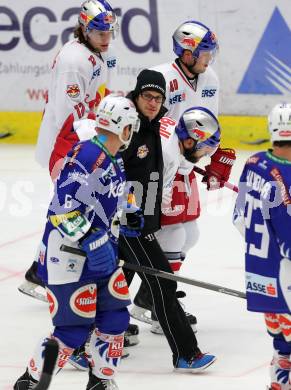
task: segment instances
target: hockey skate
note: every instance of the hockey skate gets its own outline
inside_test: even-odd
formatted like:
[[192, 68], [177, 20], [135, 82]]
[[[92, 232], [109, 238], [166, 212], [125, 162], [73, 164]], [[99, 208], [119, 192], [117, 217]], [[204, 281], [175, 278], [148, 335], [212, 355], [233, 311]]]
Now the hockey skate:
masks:
[[[33, 263], [30, 268], [29, 268], [25, 274], [25, 280], [18, 288], [19, 291], [27, 295], [47, 303], [47, 298], [45, 293], [44, 286], [43, 282], [41, 280], [37, 275], [37, 262], [33, 262]], [[42, 288], [43, 292], [43, 293], [36, 291], [37, 288]]]
[[207, 354], [203, 354], [199, 351], [194, 357], [187, 361], [185, 358], [180, 358], [177, 363], [174, 369], [175, 371], [188, 373], [198, 373], [202, 371], [208, 367], [212, 364], [213, 364], [216, 359], [217, 358], [213, 355]]
[[138, 291], [134, 299], [134, 304], [132, 309], [130, 312], [130, 316], [140, 321], [145, 323], [152, 324], [151, 314], [150, 313], [152, 309], [152, 301], [150, 296], [149, 295], [148, 290], [144, 282], [142, 282]]
[[29, 373], [27, 368], [25, 372], [20, 378], [19, 377], [13, 387], [14, 390], [30, 390], [34, 388], [38, 382], [39, 381], [34, 380], [30, 374]]
[[116, 383], [113, 379], [104, 379], [98, 378], [94, 375], [93, 375], [90, 370], [89, 375], [89, 381], [87, 385], [86, 390], [119, 390], [119, 389]]
[[139, 342], [139, 337], [138, 339], [139, 332], [139, 328], [137, 325], [133, 324], [129, 324], [127, 330], [125, 331], [124, 338], [124, 348], [125, 348], [137, 345]]

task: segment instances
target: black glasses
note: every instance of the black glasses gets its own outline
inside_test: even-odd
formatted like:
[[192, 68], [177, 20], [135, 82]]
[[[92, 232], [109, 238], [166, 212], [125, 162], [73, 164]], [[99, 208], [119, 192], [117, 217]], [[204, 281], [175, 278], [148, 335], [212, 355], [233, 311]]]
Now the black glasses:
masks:
[[157, 103], [162, 103], [164, 101], [164, 97], [160, 95], [159, 96], [155, 96], [150, 93], [146, 92], [142, 92], [141, 95], [143, 99], [149, 102], [151, 102], [153, 100]]

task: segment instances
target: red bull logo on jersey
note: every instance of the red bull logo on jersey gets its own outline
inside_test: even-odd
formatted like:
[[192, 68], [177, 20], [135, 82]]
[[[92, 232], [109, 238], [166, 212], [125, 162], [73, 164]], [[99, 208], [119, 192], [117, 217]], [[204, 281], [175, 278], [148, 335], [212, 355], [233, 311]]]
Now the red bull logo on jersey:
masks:
[[67, 95], [68, 95], [72, 98], [77, 98], [80, 94], [80, 89], [78, 85], [79, 84], [75, 84], [71, 85], [67, 85], [67, 89], [66, 91]]
[[74, 313], [82, 317], [89, 318], [94, 318], [96, 311], [97, 293], [97, 289], [95, 284], [88, 284], [76, 290], [72, 295], [70, 299], [70, 306]]
[[246, 289], [247, 293], [251, 293], [258, 294], [270, 297], [277, 298], [278, 296], [277, 278], [266, 277], [256, 274], [247, 272], [246, 275]]

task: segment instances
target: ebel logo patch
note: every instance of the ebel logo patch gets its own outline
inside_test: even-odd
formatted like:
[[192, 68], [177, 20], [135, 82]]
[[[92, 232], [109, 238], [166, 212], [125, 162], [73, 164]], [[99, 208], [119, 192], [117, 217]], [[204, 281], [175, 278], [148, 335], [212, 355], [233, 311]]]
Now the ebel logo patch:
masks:
[[277, 282], [276, 278], [266, 277], [251, 273], [247, 272], [249, 273], [246, 273], [246, 291], [249, 293], [253, 293], [262, 295], [267, 296], [272, 298], [276, 298], [278, 297], [278, 293]]
[[240, 85], [237, 92], [240, 94], [290, 94], [291, 88], [291, 50], [289, 49], [291, 44], [291, 32], [279, 9], [276, 7], [266, 28]]

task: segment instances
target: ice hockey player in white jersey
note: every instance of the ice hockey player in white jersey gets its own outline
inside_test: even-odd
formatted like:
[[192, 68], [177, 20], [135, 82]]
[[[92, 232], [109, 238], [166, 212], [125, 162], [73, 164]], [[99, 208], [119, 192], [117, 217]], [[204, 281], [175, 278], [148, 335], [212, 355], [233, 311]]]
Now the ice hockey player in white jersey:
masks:
[[240, 179], [239, 192], [234, 212], [234, 223], [243, 236], [246, 246], [245, 256], [247, 309], [251, 311], [264, 313], [265, 321], [269, 335], [273, 338], [273, 358], [270, 365], [271, 383], [269, 390], [291, 390], [291, 245], [291, 107], [291, 103], [287, 104], [277, 104], [272, 110], [268, 119], [272, 145], [272, 149], [256, 153], [247, 160]]
[[108, 92], [110, 81], [110, 76], [116, 65], [116, 58], [109, 50], [110, 42], [116, 36], [118, 29], [117, 17], [106, 0], [87, 0], [82, 4], [77, 26], [74, 31], [74, 38], [65, 44], [56, 56], [53, 62], [47, 100], [39, 132], [36, 150], [36, 160], [44, 167], [48, 167], [57, 136], [57, 150], [50, 163], [50, 172], [58, 159], [64, 157], [71, 147], [78, 139], [77, 135], [72, 129], [73, 122], [82, 118], [86, 118], [88, 113], [96, 108], [101, 100]]
[[[164, 104], [168, 110], [167, 116], [178, 122], [183, 112], [194, 106], [204, 107], [212, 112], [214, 116], [218, 116], [218, 106], [219, 84], [217, 75], [211, 66], [218, 50], [218, 44], [216, 36], [208, 27], [198, 21], [190, 20], [180, 25], [173, 34], [173, 51], [177, 57], [175, 61], [157, 66], [152, 69], [162, 72], [166, 80], [166, 99]], [[159, 243], [168, 256], [173, 272], [178, 272], [185, 257], [181, 251], [182, 247], [174, 237], [179, 229], [182, 236], [187, 236], [183, 250], [187, 252], [188, 249], [195, 245], [199, 237], [199, 232], [196, 220], [200, 214], [200, 206], [198, 189], [194, 172], [192, 170], [189, 174], [177, 172], [175, 183], [181, 182], [180, 192], [175, 190], [172, 206], [173, 210], [182, 203], [188, 211], [189, 200], [196, 203], [191, 209], [191, 213], [182, 213], [174, 215], [163, 215], [161, 223], [163, 228], [159, 236]], [[144, 315], [146, 309], [150, 308], [149, 298], [146, 286], [142, 285], [134, 300], [135, 305], [131, 313], [133, 317], [144, 320], [149, 323], [153, 322]], [[207, 168], [208, 175], [205, 179], [208, 189], [223, 187], [223, 177], [214, 170], [212, 163]], [[213, 163], [225, 155], [233, 160], [233, 151], [219, 149], [213, 156]], [[192, 325], [196, 325], [196, 318], [188, 313], [188, 318]], [[184, 185], [191, 188], [191, 198], [186, 191], [181, 191]], [[217, 182], [215, 188], [211, 185], [213, 181]], [[181, 292], [181, 297], [185, 293]]]

